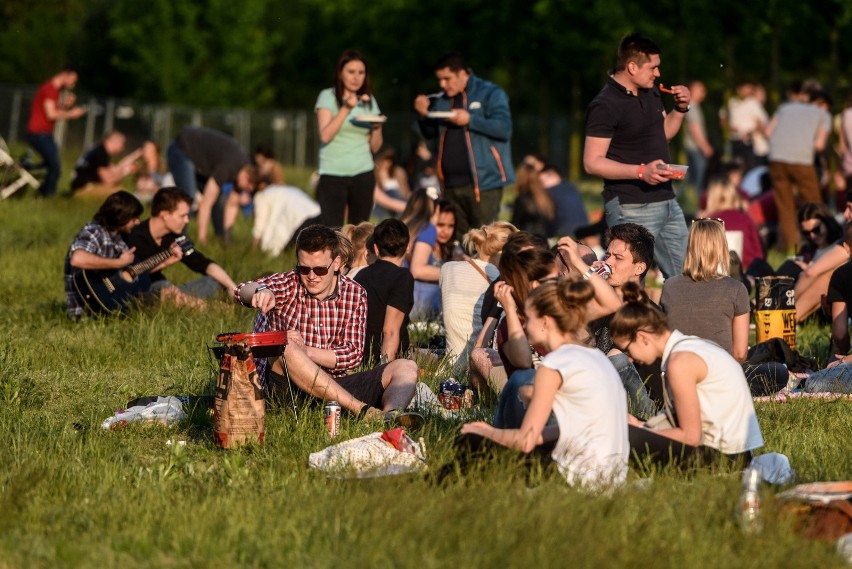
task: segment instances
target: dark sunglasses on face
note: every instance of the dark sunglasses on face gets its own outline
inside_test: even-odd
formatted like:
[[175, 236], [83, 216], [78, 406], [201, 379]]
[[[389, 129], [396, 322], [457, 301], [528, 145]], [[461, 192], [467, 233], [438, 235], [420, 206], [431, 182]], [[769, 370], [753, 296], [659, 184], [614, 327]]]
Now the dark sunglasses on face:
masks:
[[329, 265], [325, 267], [321, 266], [315, 267], [310, 267], [298, 265], [297, 264], [296, 269], [300, 275], [304, 276], [308, 276], [312, 272], [317, 276], [321, 277], [327, 275], [331, 266], [334, 261], [332, 261]]
[[801, 229], [801, 235], [806, 238], [812, 235], [817, 235], [821, 234], [822, 230], [823, 224], [824, 223], [820, 222], [811, 229], [809, 230]]

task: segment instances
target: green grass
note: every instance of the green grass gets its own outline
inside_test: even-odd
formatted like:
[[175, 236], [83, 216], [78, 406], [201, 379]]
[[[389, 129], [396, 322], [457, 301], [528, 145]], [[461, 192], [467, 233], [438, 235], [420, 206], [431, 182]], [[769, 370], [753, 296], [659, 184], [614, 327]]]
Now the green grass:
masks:
[[[98, 205], [69, 199], [42, 201], [27, 197], [0, 202], [0, 317], [6, 335], [0, 347], [0, 567], [403, 567], [838, 567], [842, 564], [830, 545], [798, 539], [769, 489], [764, 496], [765, 531], [754, 537], [741, 534], [733, 516], [741, 486], [735, 474], [659, 472], [641, 489], [633, 472], [628, 486], [611, 496], [586, 496], [572, 489], [552, 470], [526, 475], [511, 457], [486, 465], [463, 478], [438, 485], [421, 475], [369, 480], [332, 479], [307, 468], [307, 455], [328, 445], [318, 407], [303, 409], [297, 422], [286, 410], [266, 416], [266, 445], [233, 451], [218, 451], [212, 443], [210, 418], [200, 413], [172, 429], [141, 425], [107, 433], [99, 424], [135, 395], [209, 393], [212, 376], [206, 346], [217, 332], [250, 329], [253, 313], [223, 301], [210, 302], [204, 313], [163, 307], [131, 313], [128, 317], [72, 323], [65, 318], [62, 278], [63, 257], [73, 236]], [[802, 482], [852, 478], [852, 402], [824, 402], [802, 401], [757, 407], [768, 451], [787, 453]], [[239, 281], [292, 266], [292, 256], [275, 259], [248, 253], [249, 223], [240, 219], [233, 246], [225, 248], [215, 241], [206, 251]], [[433, 468], [447, 461], [457, 423], [431, 418], [423, 431]], [[799, 334], [804, 353], [826, 354], [828, 331], [810, 323]], [[342, 439], [366, 434], [369, 427], [344, 417]], [[169, 273], [178, 283], [192, 275], [178, 266]], [[449, 373], [438, 370], [427, 376], [433, 386]], [[168, 439], [187, 440], [186, 447], [165, 444]]]

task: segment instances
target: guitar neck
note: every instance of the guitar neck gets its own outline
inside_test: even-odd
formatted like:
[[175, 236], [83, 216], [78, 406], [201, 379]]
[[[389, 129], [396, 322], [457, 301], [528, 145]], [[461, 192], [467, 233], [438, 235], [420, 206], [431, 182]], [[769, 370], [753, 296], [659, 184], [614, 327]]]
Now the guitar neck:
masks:
[[166, 260], [172, 255], [171, 251], [167, 249], [155, 255], [128, 267], [128, 269], [133, 275], [137, 276], [146, 273]]

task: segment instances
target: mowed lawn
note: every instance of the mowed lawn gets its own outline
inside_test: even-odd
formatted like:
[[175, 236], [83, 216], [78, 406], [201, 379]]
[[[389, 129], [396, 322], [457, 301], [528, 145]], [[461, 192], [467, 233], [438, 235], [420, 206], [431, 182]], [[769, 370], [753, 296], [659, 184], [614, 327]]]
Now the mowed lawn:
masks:
[[[156, 307], [122, 317], [73, 323], [65, 317], [62, 268], [69, 242], [100, 204], [63, 198], [47, 201], [27, 197], [0, 202], [0, 316], [4, 337], [0, 347], [0, 567], [475, 567], [841, 567], [833, 545], [799, 539], [770, 488], [763, 493], [764, 532], [747, 536], [740, 531], [735, 515], [740, 488], [739, 476], [728, 472], [630, 474], [630, 483], [610, 496], [588, 496], [569, 488], [554, 470], [527, 472], [511, 457], [486, 465], [463, 478], [437, 483], [422, 475], [366, 480], [333, 479], [307, 468], [307, 456], [328, 444], [319, 406], [301, 409], [298, 420], [288, 410], [267, 415], [265, 446], [225, 452], [213, 446], [211, 420], [204, 412], [171, 429], [158, 426], [134, 426], [116, 431], [103, 431], [99, 423], [138, 395], [209, 393], [213, 377], [207, 347], [219, 331], [250, 330], [253, 312], [224, 300], [211, 302], [205, 312]], [[801, 482], [852, 479], [852, 401], [800, 401], [757, 406], [768, 451], [788, 454]], [[237, 282], [294, 265], [292, 256], [272, 260], [248, 251], [249, 225], [243, 218], [237, 228], [235, 244], [225, 249], [215, 241], [204, 252], [224, 266]], [[430, 418], [423, 430], [432, 470], [447, 462], [458, 423]], [[825, 358], [829, 331], [810, 323], [798, 336], [804, 353]], [[370, 427], [344, 417], [341, 439], [366, 434]], [[432, 365], [424, 376], [434, 386], [447, 375]], [[179, 283], [192, 274], [177, 266], [168, 272]], [[476, 413], [486, 418], [493, 410], [487, 405]], [[185, 446], [165, 444], [169, 439], [187, 441]]]

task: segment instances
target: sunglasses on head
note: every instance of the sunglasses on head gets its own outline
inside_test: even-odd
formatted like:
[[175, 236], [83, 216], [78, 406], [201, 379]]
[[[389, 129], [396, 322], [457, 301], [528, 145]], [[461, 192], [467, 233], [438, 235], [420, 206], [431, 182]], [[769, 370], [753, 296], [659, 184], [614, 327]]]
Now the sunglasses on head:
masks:
[[696, 218], [692, 220], [693, 224], [697, 222], [704, 221], [711, 221], [720, 223], [724, 228], [724, 220], [720, 218], [702, 217], [698, 218]]
[[322, 266], [312, 267], [297, 265], [296, 268], [300, 275], [304, 276], [308, 276], [312, 272], [317, 276], [321, 277], [327, 275], [331, 266], [334, 261], [332, 261], [329, 265], [324, 267]]

